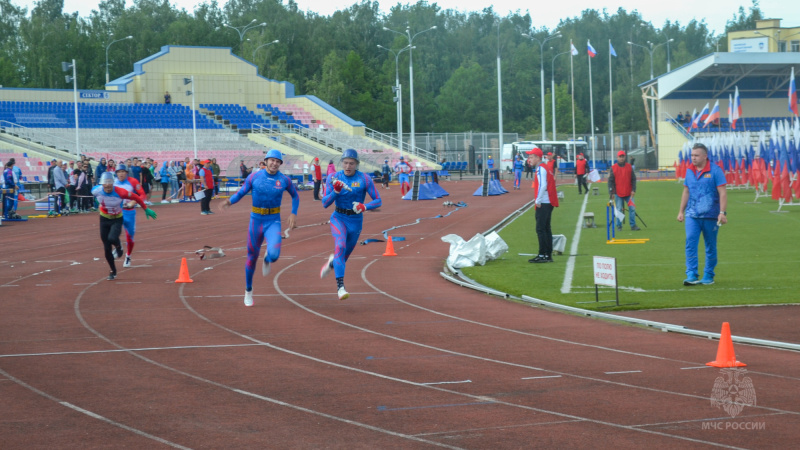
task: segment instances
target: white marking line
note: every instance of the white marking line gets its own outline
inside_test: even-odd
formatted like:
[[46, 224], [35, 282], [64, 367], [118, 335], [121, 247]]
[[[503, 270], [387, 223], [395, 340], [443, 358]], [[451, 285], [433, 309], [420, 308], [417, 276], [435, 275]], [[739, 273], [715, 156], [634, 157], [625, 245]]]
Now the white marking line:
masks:
[[559, 378], [562, 376], [560, 375], [553, 375], [549, 376], [545, 376], [527, 377], [522, 377], [521, 380], [541, 379], [552, 378]]
[[129, 431], [139, 436], [145, 437], [175, 448], [186, 449], [190, 448], [171, 442], [157, 436], [149, 434], [145, 432], [112, 420], [92, 412], [84, 409], [65, 401], [63, 401], [22, 381], [12, 376], [0, 368], [0, 374], [5, 376], [10, 380], [24, 387], [41, 396], [57, 403], [63, 406], [96, 419]]
[[157, 347], [130, 349], [125, 349], [123, 350], [117, 349], [87, 351], [57, 352], [18, 354], [10, 354], [0, 355], [0, 358], [17, 357], [44, 356], [73, 355], [99, 354], [108, 353], [128, 352], [133, 351], [147, 351], [170, 350], [196, 349], [217, 348], [239, 347], [260, 346], [265, 344], [255, 344], [241, 344], [219, 345], [206, 345], [163, 347]]
[[471, 380], [463, 380], [461, 381], [446, 381], [440, 382], [420, 383], [420, 384], [428, 386], [433, 385], [450, 384], [454, 384], [471, 383]]
[[578, 250], [578, 246], [580, 238], [583, 222], [583, 218], [588, 200], [588, 195], [584, 195], [583, 201], [579, 215], [575, 231], [570, 249], [570, 255], [567, 261], [566, 265], [564, 278], [561, 290], [561, 293], [567, 294], [571, 292], [571, 287], [575, 265], [575, 261]]
[[608, 372], [603, 372], [606, 374], [619, 374], [636, 373], [640, 373], [643, 371], [639, 370], [634, 370], [630, 371], [626, 371]]
[[19, 285], [0, 285], [0, 287], [19, 287]]
[[35, 286], [39, 287], [50, 286], [52, 285], [50, 284], [36, 284]]
[[124, 282], [126, 281], [122, 281], [120, 282], [115, 283], [118, 284], [141, 284], [141, 282], [139, 281], [130, 281]]
[[702, 369], [706, 369], [710, 367], [711, 366], [696, 366], [694, 367], [688, 367], [680, 368], [680, 370], [685, 370]]

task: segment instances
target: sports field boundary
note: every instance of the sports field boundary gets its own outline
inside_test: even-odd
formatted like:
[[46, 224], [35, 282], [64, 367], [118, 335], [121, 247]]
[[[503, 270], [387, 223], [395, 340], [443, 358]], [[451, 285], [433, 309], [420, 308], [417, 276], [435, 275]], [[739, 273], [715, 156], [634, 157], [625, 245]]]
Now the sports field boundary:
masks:
[[[446, 280], [463, 287], [476, 290], [505, 299], [513, 299], [553, 309], [561, 312], [575, 314], [609, 321], [613, 321], [659, 329], [665, 332], [672, 332], [719, 340], [721, 333], [708, 332], [685, 327], [685, 326], [623, 316], [564, 305], [525, 295], [519, 297], [485, 286], [466, 276], [459, 270], [452, 267], [445, 258], [445, 271], [440, 271], [440, 276]], [[800, 344], [731, 335], [732, 342], [793, 351], [800, 351]], [[494, 231], [499, 231], [520, 216], [532, 206], [533, 200], [514, 211], [484, 233], [485, 236]], [[583, 215], [579, 213], [579, 218]]]

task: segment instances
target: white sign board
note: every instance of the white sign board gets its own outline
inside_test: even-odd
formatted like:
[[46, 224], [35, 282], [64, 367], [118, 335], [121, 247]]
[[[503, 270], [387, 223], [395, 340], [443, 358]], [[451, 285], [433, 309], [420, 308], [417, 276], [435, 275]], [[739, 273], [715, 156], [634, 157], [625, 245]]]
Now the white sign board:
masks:
[[594, 256], [593, 259], [594, 285], [601, 285], [613, 287], [617, 287], [617, 282], [616, 259], [611, 257]]
[[730, 52], [769, 52], [768, 43], [768, 37], [759, 37], [757, 38], [752, 38], [736, 39], [732, 40]]

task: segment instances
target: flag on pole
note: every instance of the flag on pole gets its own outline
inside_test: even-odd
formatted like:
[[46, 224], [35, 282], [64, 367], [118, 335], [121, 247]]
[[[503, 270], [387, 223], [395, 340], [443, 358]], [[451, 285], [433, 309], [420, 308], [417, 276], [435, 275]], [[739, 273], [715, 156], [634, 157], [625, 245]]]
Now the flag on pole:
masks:
[[617, 55], [613, 46], [609, 40], [609, 47], [610, 55], [617, 57]]
[[729, 100], [727, 112], [729, 121], [730, 122], [732, 127], [734, 127], [733, 123], [732, 114], [733, 114], [732, 110], [733, 106], [733, 102], [731, 94], [729, 94]]
[[570, 42], [571, 51], [571, 55], [574, 56], [578, 55], [579, 53], [579, 52], [575, 46], [571, 43]]
[[707, 103], [701, 111], [699, 117], [700, 115], [700, 121], [705, 121], [708, 116], [709, 112], [709, 103]]
[[595, 49], [592, 47], [590, 42], [588, 40], [587, 42], [587, 50], [590, 57], [592, 57], [596, 56], [597, 53]]
[[798, 104], [794, 73], [794, 67], [792, 67], [790, 81], [789, 85], [788, 100], [788, 110], [796, 116], [798, 115]]
[[736, 122], [742, 115], [742, 110], [741, 101], [739, 95], [738, 86], [736, 86], [735, 91], [733, 103], [732, 114], [732, 118], [730, 119], [732, 123], [732, 128], [736, 130]]
[[719, 100], [717, 100], [713, 108], [706, 118], [704, 122], [704, 127], [706, 127], [712, 122], [719, 119], [720, 114], [719, 109]]
[[696, 107], [693, 111], [691, 119], [690, 129], [693, 129], [698, 128], [699, 120], [699, 115], [697, 114]]

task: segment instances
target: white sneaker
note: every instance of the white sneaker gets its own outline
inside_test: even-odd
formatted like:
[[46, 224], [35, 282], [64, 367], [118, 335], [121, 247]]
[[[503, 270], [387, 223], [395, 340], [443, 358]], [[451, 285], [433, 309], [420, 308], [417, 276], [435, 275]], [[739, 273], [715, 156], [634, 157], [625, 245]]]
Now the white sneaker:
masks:
[[245, 292], [244, 301], [244, 305], [248, 307], [250, 307], [254, 304], [252, 291], [247, 291]]
[[269, 274], [271, 267], [271, 263], [265, 259], [264, 259], [262, 263], [262, 276], [266, 276]]
[[170, 203], [170, 201], [168, 200], [162, 200], [161, 203], [164, 204]]
[[143, 202], [147, 205], [152, 205], [152, 202], [148, 201]]
[[115, 247], [112, 253], [113, 253], [114, 260], [115, 259], [119, 259], [123, 254], [123, 252], [121, 248], [117, 248]]
[[338, 296], [340, 301], [345, 300], [348, 298], [349, 298], [349, 293], [344, 289], [346, 288], [342, 287], [338, 289]]
[[326, 263], [323, 266], [320, 272], [320, 277], [321, 279], [327, 276], [331, 271], [333, 269], [332, 264], [334, 258], [334, 254], [331, 254], [328, 259]]
[[131, 258], [130, 256], [126, 256], [125, 261], [123, 265], [124, 268], [128, 268], [131, 267]]

